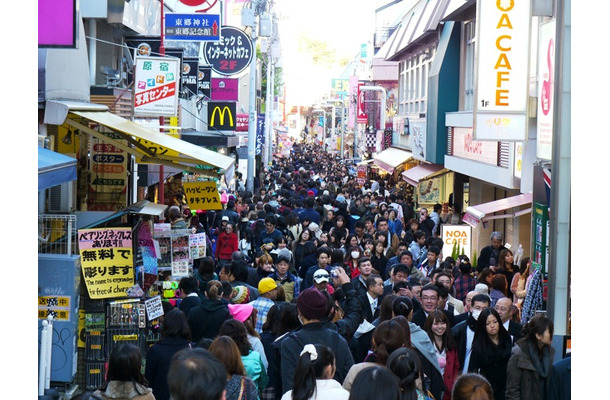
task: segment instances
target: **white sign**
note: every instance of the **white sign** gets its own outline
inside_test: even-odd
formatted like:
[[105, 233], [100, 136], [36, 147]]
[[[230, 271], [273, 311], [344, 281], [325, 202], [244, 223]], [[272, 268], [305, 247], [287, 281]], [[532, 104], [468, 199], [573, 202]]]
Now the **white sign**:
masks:
[[522, 141], [526, 139], [529, 72], [529, 57], [531, 14], [531, 0], [477, 0], [477, 45], [475, 105], [474, 133], [477, 140]]
[[140, 57], [136, 56], [134, 68], [134, 115], [161, 116], [177, 116], [177, 107], [178, 101], [180, 73], [180, 60], [176, 58], [148, 57]]
[[161, 298], [159, 295], [145, 301], [145, 305], [148, 319], [149, 321], [155, 319], [159, 318], [160, 316], [164, 315]]
[[191, 255], [190, 259], [197, 259], [205, 257], [206, 247], [206, 238], [205, 233], [196, 233], [198, 234], [189, 235], [189, 246]]
[[496, 166], [498, 157], [498, 143], [496, 142], [474, 140], [473, 129], [471, 128], [467, 128], [453, 127], [453, 156], [476, 161], [487, 164]]
[[471, 259], [472, 227], [468, 225], [449, 225], [441, 224], [441, 237], [443, 241], [443, 246], [442, 253], [444, 257], [451, 256], [455, 245], [458, 250], [458, 255], [465, 255]]
[[538, 95], [537, 116], [537, 158], [552, 160], [552, 152], [554, 102], [555, 49], [555, 34], [556, 24], [554, 19], [553, 21], [540, 25], [539, 34], [540, 38], [538, 60], [538, 87], [537, 91]]
[[420, 160], [425, 161], [426, 153], [426, 119], [409, 119], [409, 129], [410, 135], [409, 144], [414, 158]]
[[188, 277], [189, 275], [189, 261], [187, 258], [186, 260], [172, 261], [171, 265], [172, 271], [171, 275], [175, 278], [180, 277]]

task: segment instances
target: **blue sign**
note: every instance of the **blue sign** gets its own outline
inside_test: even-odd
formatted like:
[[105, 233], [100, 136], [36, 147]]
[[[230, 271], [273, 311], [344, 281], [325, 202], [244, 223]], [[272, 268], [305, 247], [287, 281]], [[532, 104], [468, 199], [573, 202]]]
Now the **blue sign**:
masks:
[[255, 153], [256, 155], [260, 155], [262, 151], [263, 145], [265, 142], [265, 114], [258, 114], [257, 118], [256, 139], [256, 148]]
[[219, 41], [220, 37], [221, 28], [219, 15], [209, 14], [188, 14], [166, 13], [164, 30], [165, 34], [165, 40], [184, 41]]

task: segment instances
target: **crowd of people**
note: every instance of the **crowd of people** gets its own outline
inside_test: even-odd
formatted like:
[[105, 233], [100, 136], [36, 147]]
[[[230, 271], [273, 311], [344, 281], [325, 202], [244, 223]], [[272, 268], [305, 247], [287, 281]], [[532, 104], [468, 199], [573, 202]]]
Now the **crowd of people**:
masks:
[[[442, 253], [441, 224], [458, 222], [459, 206], [446, 213], [439, 203], [430, 209], [416, 208], [411, 198], [391, 189], [389, 180], [376, 177], [359, 186], [353, 167], [330, 155], [317, 153], [313, 147], [295, 145], [289, 158], [275, 159], [251, 194], [245, 190], [226, 191], [222, 211], [193, 214], [174, 206], [167, 212], [173, 227], [207, 233], [209, 253], [196, 261], [193, 276], [180, 279], [179, 287], [182, 299], [174, 310], [167, 302], [162, 322], [162, 338], [144, 354], [125, 345], [110, 355], [107, 384], [94, 393], [84, 394], [109, 399], [272, 399], [277, 400], [336, 399], [569, 399], [570, 358], [554, 363], [553, 321], [529, 310], [539, 306], [530, 287], [537, 283], [530, 258], [524, 256], [516, 266], [513, 253], [503, 245], [502, 234], [494, 231], [474, 267], [464, 254], [455, 259]], [[135, 367], [145, 355], [144, 375]]]

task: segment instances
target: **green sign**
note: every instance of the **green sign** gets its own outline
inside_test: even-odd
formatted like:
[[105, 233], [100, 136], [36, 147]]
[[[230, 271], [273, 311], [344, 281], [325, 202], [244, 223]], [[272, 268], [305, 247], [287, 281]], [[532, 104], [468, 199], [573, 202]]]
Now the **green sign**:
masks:
[[533, 263], [540, 265], [542, 269], [543, 274], [548, 271], [549, 243], [548, 244], [549, 236], [549, 224], [548, 207], [541, 203], [535, 202], [533, 212], [533, 230], [532, 237], [534, 241], [534, 253], [532, 259]]

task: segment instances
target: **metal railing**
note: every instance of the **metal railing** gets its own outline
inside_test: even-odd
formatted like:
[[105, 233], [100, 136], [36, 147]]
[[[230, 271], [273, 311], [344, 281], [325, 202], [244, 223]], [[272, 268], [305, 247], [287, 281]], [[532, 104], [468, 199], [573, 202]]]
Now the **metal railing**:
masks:
[[70, 255], [77, 251], [77, 246], [75, 245], [76, 235], [76, 215], [55, 215], [46, 214], [38, 216], [38, 254], [65, 254]]

